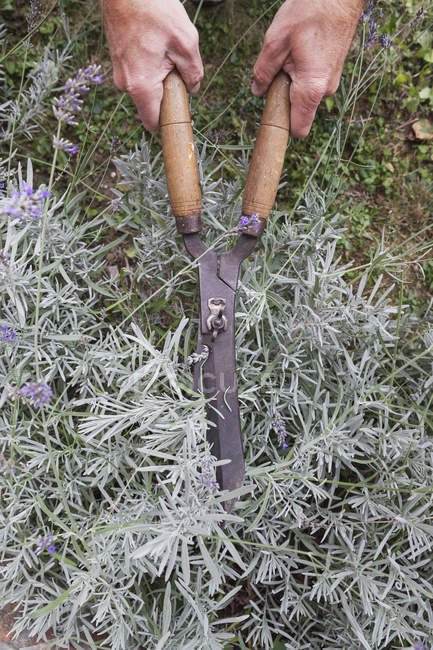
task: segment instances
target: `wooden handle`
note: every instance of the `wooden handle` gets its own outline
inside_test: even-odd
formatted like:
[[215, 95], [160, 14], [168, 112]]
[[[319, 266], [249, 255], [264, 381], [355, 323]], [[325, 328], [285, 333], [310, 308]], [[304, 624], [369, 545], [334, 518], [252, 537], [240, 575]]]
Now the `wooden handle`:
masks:
[[[261, 123], [257, 137], [249, 170], [243, 198], [243, 214], [250, 216], [255, 212], [261, 220], [267, 220], [274, 203], [282, 170], [290, 129], [290, 102], [289, 97], [290, 79], [282, 70], [276, 76], [269, 89]], [[252, 229], [248, 234], [255, 234]]]
[[[179, 227], [189, 223], [189, 227], [199, 223], [199, 218], [183, 219], [192, 215], [200, 215], [201, 209], [201, 193], [199, 175], [186, 89], [182, 79], [177, 71], [173, 70], [166, 78], [163, 83], [164, 88], [160, 114], [160, 126], [163, 152], [169, 197], [173, 212], [177, 219], [178, 229], [182, 232], [193, 232], [186, 226], [187, 230], [183, 230]], [[194, 231], [201, 230], [197, 226]]]

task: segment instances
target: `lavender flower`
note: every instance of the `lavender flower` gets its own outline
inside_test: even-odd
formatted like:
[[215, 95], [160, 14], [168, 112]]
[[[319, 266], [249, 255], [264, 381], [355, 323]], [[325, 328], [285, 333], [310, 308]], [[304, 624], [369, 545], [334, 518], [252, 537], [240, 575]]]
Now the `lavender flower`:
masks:
[[68, 140], [64, 138], [58, 138], [55, 136], [53, 136], [53, 145], [55, 149], [60, 149], [73, 156], [78, 150], [78, 146], [73, 144]]
[[5, 185], [4, 182], [0, 182], [0, 189], [4, 189]]
[[417, 642], [415, 646], [414, 645], [414, 650], [429, 650], [428, 646], [421, 641]]
[[286, 439], [288, 435], [284, 421], [278, 413], [274, 419], [274, 428], [277, 434], [278, 441], [283, 450], [288, 448], [287, 442], [286, 444]]
[[111, 201], [110, 208], [112, 213], [117, 213], [119, 210], [119, 206], [121, 205], [122, 201], [122, 199], [120, 198], [116, 198]]
[[[55, 98], [54, 102], [53, 111], [56, 118], [60, 123], [64, 122], [73, 126], [78, 124], [75, 118], [75, 114], [81, 110], [83, 102], [82, 96], [90, 90], [90, 84], [100, 84], [102, 80], [102, 76], [99, 65], [92, 64], [84, 69], [79, 69], [75, 76], [67, 80], [64, 93], [59, 97]], [[78, 151], [78, 146], [73, 144], [65, 139], [53, 136], [53, 145], [55, 149], [61, 149], [72, 155]]]
[[258, 215], [254, 213], [250, 216], [244, 215], [240, 217], [238, 226], [238, 230], [243, 231], [249, 228], [254, 228], [252, 229], [258, 230], [260, 223]]
[[17, 339], [17, 336], [15, 332], [8, 326], [4, 326], [0, 328], [1, 339], [0, 340], [5, 341], [7, 341], [11, 343], [15, 343]]
[[392, 42], [390, 38], [387, 34], [383, 33], [384, 34], [381, 34], [379, 38], [380, 42], [384, 48], [389, 48]]
[[206, 361], [209, 355], [209, 347], [203, 344], [201, 353], [199, 354], [195, 352], [191, 354], [191, 355], [187, 357], [187, 363], [188, 365], [192, 365], [197, 363], [200, 361]]
[[367, 36], [365, 48], [366, 46], [366, 49], [370, 49], [371, 46], [374, 40], [378, 39], [378, 34], [377, 25], [375, 22], [374, 17], [371, 17], [369, 23], [369, 30]]
[[201, 465], [202, 473], [199, 474], [199, 477], [204, 486], [205, 486], [214, 494], [218, 491], [219, 485], [215, 478], [214, 473], [214, 461], [210, 457], [201, 460]]
[[22, 190], [12, 192], [10, 197], [0, 201], [0, 216], [10, 216], [18, 219], [23, 222], [30, 217], [37, 219], [40, 215], [44, 206], [45, 199], [49, 197], [51, 193], [42, 186], [36, 190], [24, 182]]
[[41, 15], [41, 9], [40, 0], [30, 0], [30, 9], [26, 16], [27, 23], [28, 27], [28, 31], [32, 31], [36, 27], [40, 21]]
[[48, 551], [51, 555], [55, 552], [56, 548], [54, 545], [50, 544], [51, 540], [53, 540], [54, 539], [52, 535], [49, 535], [45, 538], [40, 538], [39, 544], [38, 548], [34, 551], [35, 555], [41, 553], [46, 547]]
[[74, 118], [74, 113], [80, 111], [83, 103], [83, 101], [80, 96], [88, 92], [90, 88], [89, 84], [93, 83], [98, 84], [102, 82], [102, 74], [100, 74], [100, 66], [93, 64], [84, 69], [80, 69], [73, 78], [68, 79], [65, 85], [65, 92], [59, 97], [55, 99], [55, 105], [53, 109], [54, 114], [58, 121], [65, 122], [70, 125], [76, 125], [77, 121]]
[[119, 149], [120, 145], [120, 140], [118, 136], [114, 136], [110, 147], [110, 153], [114, 153]]
[[420, 21], [420, 20], [424, 13], [424, 6], [422, 6], [417, 12], [414, 19], [410, 22], [410, 26], [413, 28], [417, 26]]
[[19, 391], [20, 395], [21, 395], [28, 399], [35, 409], [39, 408], [45, 404], [49, 403], [53, 395], [53, 392], [51, 388], [43, 382], [39, 381], [40, 382], [30, 382], [24, 385]]
[[383, 47], [388, 48], [391, 44], [391, 40], [387, 34], [379, 34], [378, 30], [379, 26], [377, 20], [383, 19], [383, 10], [374, 2], [369, 0], [360, 19], [363, 24], [368, 23], [368, 30], [365, 42], [365, 49], [370, 49], [370, 48], [374, 42], [380, 40]]

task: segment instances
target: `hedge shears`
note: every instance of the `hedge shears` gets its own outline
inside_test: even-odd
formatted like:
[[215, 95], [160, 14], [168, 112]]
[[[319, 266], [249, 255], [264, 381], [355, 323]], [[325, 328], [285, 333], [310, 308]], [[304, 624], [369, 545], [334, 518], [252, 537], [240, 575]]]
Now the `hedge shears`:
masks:
[[[193, 385], [195, 391], [206, 398], [207, 434], [212, 453], [218, 460], [229, 459], [229, 463], [217, 466], [216, 478], [221, 490], [234, 490], [242, 486], [245, 470], [237, 389], [235, 342], [235, 302], [239, 271], [242, 262], [255, 248], [258, 238], [263, 234], [266, 222], [274, 203], [281, 175], [290, 129], [289, 77], [282, 71], [276, 76], [269, 89], [249, 169], [243, 198], [241, 223], [246, 224], [234, 246], [220, 255], [205, 246], [200, 237], [201, 224], [201, 188], [186, 88], [178, 72], [174, 70], [165, 78], [160, 117], [160, 127], [168, 193], [178, 232], [182, 234], [187, 251], [197, 262], [199, 275], [200, 310], [197, 349]], [[225, 512], [232, 512], [236, 498], [224, 501]]]

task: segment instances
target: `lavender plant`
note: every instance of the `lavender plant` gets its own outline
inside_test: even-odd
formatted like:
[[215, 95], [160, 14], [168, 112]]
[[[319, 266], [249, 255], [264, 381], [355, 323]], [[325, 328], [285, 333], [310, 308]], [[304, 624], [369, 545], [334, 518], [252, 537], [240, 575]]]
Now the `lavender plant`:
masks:
[[42, 57], [38, 59], [27, 80], [26, 85], [20, 93], [18, 98], [8, 98], [8, 91], [5, 95], [7, 99], [0, 106], [0, 146], [10, 140], [13, 135], [20, 133], [31, 139], [34, 132], [38, 127], [36, 121], [47, 110], [46, 101], [50, 95], [58, 79], [59, 70], [68, 58], [67, 48], [62, 52], [53, 52], [47, 46]]
[[[367, 271], [355, 291], [334, 253], [341, 230], [338, 214], [329, 213], [328, 196], [311, 186], [294, 219], [283, 214], [269, 222], [262, 255], [253, 256], [243, 271], [238, 308], [239, 393], [248, 474], [235, 513], [226, 516], [205, 435], [204, 403], [184, 391], [191, 382], [185, 354], [196, 324], [184, 316], [160, 346], [142, 325], [107, 326], [96, 315], [99, 290], [117, 299], [109, 281], [93, 282], [103, 261], [97, 249], [90, 251], [81, 243], [89, 225], [78, 225], [77, 211], [60, 205], [49, 213], [43, 272], [38, 364], [35, 360], [30, 313], [36, 301], [38, 281], [32, 260], [40, 222], [4, 220], [2, 245], [11, 257], [3, 283], [3, 312], [21, 333], [18, 342], [1, 357], [1, 423], [3, 455], [14, 468], [2, 472], [1, 549], [0, 587], [6, 602], [23, 601], [24, 611], [14, 628], [43, 636], [53, 625], [66, 644], [86, 638], [86, 629], [105, 634], [107, 647], [224, 648], [234, 644], [271, 648], [278, 635], [288, 648], [355, 647], [380, 648], [414, 642], [414, 633], [428, 635], [431, 597], [430, 564], [424, 560], [433, 532], [426, 519], [431, 502], [430, 417], [432, 351], [430, 311], [421, 322], [400, 305], [394, 306], [378, 286], [366, 291]], [[127, 221], [133, 219], [131, 207], [150, 200], [140, 187], [146, 183], [153, 193], [149, 223], [135, 239], [143, 272], [156, 280], [142, 296], [144, 312], [153, 286], [170, 296], [195, 297], [194, 272], [166, 215], [169, 209], [161, 168], [151, 161], [145, 141], [134, 153], [117, 160], [135, 189], [119, 203]], [[204, 196], [213, 198], [205, 208], [226, 223], [239, 221], [239, 209], [223, 209], [228, 188], [202, 165], [209, 153], [200, 151]], [[57, 538], [54, 553], [34, 553], [39, 540]], [[33, 385], [37, 365], [52, 393]], [[37, 576], [42, 567], [54, 577], [46, 587]], [[247, 580], [252, 587], [246, 607], [240, 604]], [[271, 413], [278, 413], [280, 442], [276, 438]], [[10, 387], [28, 387], [12, 400]], [[22, 398], [32, 399], [38, 408], [26, 408]], [[154, 255], [155, 240], [167, 242]], [[183, 315], [186, 300], [175, 302]]]
[[[102, 646], [116, 650], [150, 648], [155, 650], [257, 648], [377, 650], [429, 646], [432, 624], [432, 438], [433, 321], [430, 303], [420, 316], [391, 298], [392, 286], [382, 290], [383, 275], [373, 284], [370, 273], [378, 268], [397, 279], [406, 254], [379, 243], [354, 283], [335, 250], [345, 231], [335, 203], [337, 185], [320, 188], [311, 178], [292, 213], [274, 211], [259, 249], [243, 267], [237, 307], [237, 341], [239, 396], [246, 462], [245, 486], [226, 496], [215, 481], [216, 461], [207, 442], [204, 400], [192, 394], [190, 363], [208, 351], [193, 352], [196, 332], [197, 271], [174, 231], [160, 156], [154, 157], [146, 139], [114, 162], [122, 179], [115, 191], [117, 229], [132, 233], [138, 262], [133, 285], [141, 304], [128, 303], [119, 282], [104, 273], [110, 243], [99, 242], [95, 234], [112, 213], [110, 204], [91, 219], [82, 219], [82, 207], [88, 192], [73, 184], [61, 192], [51, 183], [36, 182], [32, 163], [1, 165], [0, 212], [0, 520], [0, 602], [22, 604], [12, 632], [27, 630], [45, 640], [50, 627], [58, 638], [48, 645], [84, 648], [99, 633]], [[208, 244], [225, 247], [233, 233], [246, 226], [240, 205], [241, 184], [248, 162], [245, 152], [234, 164], [239, 177], [229, 182], [221, 177], [216, 148], [203, 144], [198, 151]], [[157, 297], [175, 314], [160, 337], [151, 306]], [[344, 133], [339, 122], [326, 150], [341, 153]], [[362, 77], [356, 91], [345, 94], [343, 109], [348, 110], [366, 79]], [[221, 503], [231, 496], [239, 497], [234, 512], [227, 516]], [[129, 309], [122, 320], [109, 316], [124, 301]], [[49, 180], [55, 175], [56, 148]]]
[[[6, 35], [6, 26], [2, 23], [0, 23], [0, 49], [3, 49], [4, 44]], [[5, 77], [4, 68], [2, 64], [0, 62], [0, 85], [3, 89], [5, 85]]]

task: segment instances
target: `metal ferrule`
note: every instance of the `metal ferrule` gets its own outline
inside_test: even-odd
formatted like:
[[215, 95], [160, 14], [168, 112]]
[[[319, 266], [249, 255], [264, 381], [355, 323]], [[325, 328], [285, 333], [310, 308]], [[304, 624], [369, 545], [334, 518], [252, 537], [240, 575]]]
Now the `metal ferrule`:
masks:
[[180, 234], [191, 234], [199, 232], [202, 230], [202, 224], [200, 214], [192, 214], [184, 216], [176, 216], [176, 223], [177, 229]]

